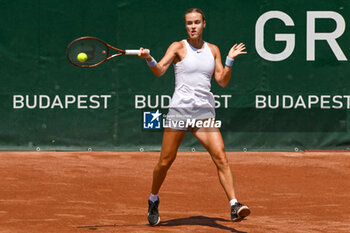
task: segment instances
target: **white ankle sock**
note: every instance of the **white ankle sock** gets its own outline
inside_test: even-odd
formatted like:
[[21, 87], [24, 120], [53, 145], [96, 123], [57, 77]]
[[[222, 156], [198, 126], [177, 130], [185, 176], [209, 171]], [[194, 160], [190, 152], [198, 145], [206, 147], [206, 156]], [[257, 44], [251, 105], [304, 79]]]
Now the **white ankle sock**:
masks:
[[231, 200], [230, 201], [230, 206], [233, 206], [234, 205], [238, 202], [237, 199], [233, 199]]
[[158, 194], [155, 194], [151, 193], [149, 199], [150, 201], [155, 202], [158, 200]]

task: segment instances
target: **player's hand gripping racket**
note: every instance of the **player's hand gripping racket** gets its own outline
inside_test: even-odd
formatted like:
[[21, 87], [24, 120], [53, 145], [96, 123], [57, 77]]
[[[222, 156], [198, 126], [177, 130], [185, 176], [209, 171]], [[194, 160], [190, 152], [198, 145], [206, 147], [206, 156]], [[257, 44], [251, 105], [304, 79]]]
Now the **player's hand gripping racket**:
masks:
[[[68, 45], [66, 55], [70, 63], [79, 67], [88, 68], [94, 67], [106, 61], [119, 56], [126, 55], [137, 55], [141, 50], [124, 50], [116, 48], [95, 37], [86, 36], [84, 37], [78, 38], [73, 41]], [[117, 52], [112, 54], [111, 52]]]

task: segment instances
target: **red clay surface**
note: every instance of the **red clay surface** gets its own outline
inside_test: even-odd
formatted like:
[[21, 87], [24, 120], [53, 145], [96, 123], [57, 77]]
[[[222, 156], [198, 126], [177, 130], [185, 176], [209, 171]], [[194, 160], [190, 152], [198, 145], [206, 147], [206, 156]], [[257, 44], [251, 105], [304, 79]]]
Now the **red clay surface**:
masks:
[[234, 176], [238, 200], [250, 206], [252, 213], [245, 221], [234, 223], [229, 221], [229, 204], [217, 178], [216, 169], [208, 153], [180, 152], [170, 171], [160, 193], [160, 207], [161, 221], [160, 226], [152, 227], [147, 224], [146, 212], [153, 168], [158, 159], [159, 152], [16, 152], [0, 152], [0, 233], [54, 233], [127, 232], [269, 232], [350, 232], [350, 152], [299, 152], [295, 153], [277, 152], [229, 152], [228, 156]]

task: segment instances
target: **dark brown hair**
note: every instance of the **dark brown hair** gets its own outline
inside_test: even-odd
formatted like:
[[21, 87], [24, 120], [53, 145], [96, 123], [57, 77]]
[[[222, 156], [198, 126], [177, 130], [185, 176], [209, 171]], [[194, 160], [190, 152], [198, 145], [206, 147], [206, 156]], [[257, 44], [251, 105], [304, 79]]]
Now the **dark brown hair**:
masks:
[[203, 21], [205, 21], [205, 16], [202, 10], [198, 8], [189, 8], [185, 13], [184, 18], [185, 20], [185, 16], [189, 13], [196, 12], [201, 14]]

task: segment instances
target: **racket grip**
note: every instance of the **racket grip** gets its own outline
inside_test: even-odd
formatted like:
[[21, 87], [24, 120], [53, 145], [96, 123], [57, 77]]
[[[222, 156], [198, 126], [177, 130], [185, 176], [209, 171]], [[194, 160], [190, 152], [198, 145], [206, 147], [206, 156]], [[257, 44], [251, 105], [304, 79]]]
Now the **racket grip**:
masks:
[[[137, 54], [141, 51], [139, 50], [125, 50], [125, 55], [139, 55]], [[148, 53], [150, 53], [150, 50], [146, 49], [148, 50]]]

